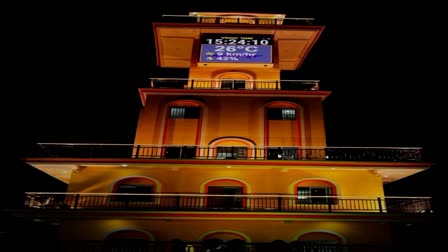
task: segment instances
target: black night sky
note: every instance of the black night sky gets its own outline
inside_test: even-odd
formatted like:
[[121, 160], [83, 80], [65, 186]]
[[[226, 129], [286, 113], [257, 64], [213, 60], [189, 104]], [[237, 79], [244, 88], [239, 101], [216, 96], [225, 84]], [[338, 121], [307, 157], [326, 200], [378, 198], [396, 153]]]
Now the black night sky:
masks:
[[[8, 131], [4, 131], [10, 144], [12, 157], [21, 156], [32, 144], [40, 142], [105, 143], [132, 143], [141, 104], [137, 88], [148, 86], [150, 77], [189, 77], [184, 69], [161, 69], [156, 66], [152, 22], [160, 20], [163, 14], [187, 15], [191, 11], [214, 11], [259, 12], [287, 14], [287, 17], [310, 17], [316, 19], [315, 23], [327, 27], [299, 71], [284, 72], [283, 79], [317, 79], [321, 81], [320, 89], [333, 91], [324, 103], [328, 146], [423, 147], [429, 159], [437, 164], [435, 168], [399, 182], [388, 189], [392, 195], [436, 196], [437, 182], [441, 176], [442, 162], [439, 148], [444, 138], [442, 122], [445, 113], [442, 109], [442, 90], [444, 83], [440, 73], [442, 61], [439, 50], [441, 27], [441, 7], [428, 1], [423, 4], [407, 2], [396, 6], [387, 1], [360, 1], [339, 3], [312, 1], [166, 1], [157, 2], [151, 1], [139, 4], [109, 2], [101, 4], [84, 3], [26, 4], [11, 9], [11, 35], [7, 38], [12, 44], [10, 66], [13, 78], [3, 80], [7, 90], [4, 94]], [[53, 183], [62, 188], [57, 182], [53, 182], [45, 175], [14, 162], [11, 166], [4, 167], [3, 181], [24, 181], [25, 185], [13, 187], [19, 195], [24, 191], [49, 191]]]

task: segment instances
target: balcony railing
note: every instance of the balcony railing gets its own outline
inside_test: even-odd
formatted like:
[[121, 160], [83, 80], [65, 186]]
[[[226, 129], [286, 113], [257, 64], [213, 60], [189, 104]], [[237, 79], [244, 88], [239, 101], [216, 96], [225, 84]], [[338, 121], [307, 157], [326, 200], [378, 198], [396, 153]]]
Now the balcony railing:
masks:
[[163, 21], [166, 22], [192, 23], [197, 23], [220, 24], [246, 24], [269, 25], [277, 25], [288, 24], [292, 25], [307, 24], [311, 24], [316, 19], [312, 18], [293, 18], [295, 17], [288, 18], [284, 17], [280, 18], [260, 17], [242, 16], [235, 15], [227, 16], [207, 16], [185, 15], [162, 15]]
[[297, 160], [320, 161], [373, 161], [396, 162], [410, 162], [423, 161], [421, 148], [415, 147], [306, 147], [296, 146], [274, 147], [256, 147], [226, 146], [225, 148], [213, 146], [179, 145], [149, 145], [127, 144], [103, 144], [81, 143], [39, 143], [37, 151], [33, 151], [32, 155], [39, 157], [91, 158], [125, 158], [148, 159], [191, 159], [214, 160], [281, 160], [286, 161]]
[[250, 211], [273, 212], [318, 212], [341, 213], [431, 213], [431, 197], [354, 197], [332, 196], [311, 196], [303, 197], [295, 195], [258, 194], [236, 195], [206, 194], [179, 193], [135, 194], [121, 193], [52, 193], [26, 192], [25, 206], [31, 208], [47, 209], [86, 210], [150, 210], [173, 211]]
[[201, 79], [167, 78], [150, 78], [150, 88], [157, 88], [180, 89], [229, 90], [263, 90], [267, 91], [271, 90], [288, 91], [319, 91], [319, 80], [255, 80], [233, 79]]

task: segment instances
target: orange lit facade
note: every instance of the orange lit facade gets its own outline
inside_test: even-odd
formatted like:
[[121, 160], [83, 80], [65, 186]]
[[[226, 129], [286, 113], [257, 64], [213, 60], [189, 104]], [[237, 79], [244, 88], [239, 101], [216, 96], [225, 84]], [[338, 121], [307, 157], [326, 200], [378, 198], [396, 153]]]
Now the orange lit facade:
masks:
[[[142, 105], [132, 150], [129, 156], [111, 157], [31, 157], [26, 159], [27, 163], [67, 183], [68, 189], [61, 202], [65, 202], [66, 210], [54, 209], [40, 212], [42, 218], [57, 218], [59, 225], [59, 239], [66, 241], [104, 241], [118, 239], [160, 242], [182, 241], [184, 251], [207, 251], [199, 245], [210, 240], [230, 241], [237, 240], [249, 244], [297, 243], [326, 245], [343, 247], [358, 244], [391, 245], [391, 224], [404, 220], [411, 222], [424, 221], [425, 216], [419, 213], [421, 209], [393, 213], [392, 203], [385, 198], [383, 186], [429, 168], [431, 164], [416, 160], [374, 159], [340, 158], [332, 158], [326, 143], [323, 103], [332, 92], [319, 89], [319, 80], [281, 80], [280, 72], [298, 70], [326, 27], [308, 23], [309, 20], [289, 20], [283, 15], [247, 13], [190, 13], [185, 23], [181, 17], [171, 17], [173, 21], [153, 23], [157, 62], [159, 67], [189, 69], [189, 75], [182, 79], [166, 77], [151, 79], [150, 85], [139, 89]], [[366, 156], [373, 152], [354, 149], [355, 153]], [[252, 244], [246, 251], [263, 251]], [[423, 200], [424, 210], [431, 208]], [[378, 156], [387, 154], [373, 150]]]

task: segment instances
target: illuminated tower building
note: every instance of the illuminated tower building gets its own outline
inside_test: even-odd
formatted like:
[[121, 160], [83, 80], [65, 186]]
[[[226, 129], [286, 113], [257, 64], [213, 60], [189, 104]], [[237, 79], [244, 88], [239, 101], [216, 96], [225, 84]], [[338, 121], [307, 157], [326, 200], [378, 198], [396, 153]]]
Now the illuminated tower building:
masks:
[[281, 14], [243, 13], [202, 13], [179, 16], [164, 16], [164, 22], [153, 22], [157, 66], [164, 68], [189, 69], [184, 79], [161, 75], [151, 79], [149, 85], [139, 89], [142, 106], [133, 144], [39, 144], [46, 155], [24, 158], [28, 164], [68, 184], [66, 193], [29, 193], [20, 216], [55, 222], [59, 225], [59, 239], [62, 247], [81, 250], [87, 246], [101, 246], [116, 251], [213, 251], [232, 247], [249, 251], [281, 251], [280, 245], [298, 251], [339, 251], [344, 248], [353, 251], [382, 251], [393, 246], [391, 239], [391, 226], [397, 222], [423, 222], [431, 208], [429, 198], [390, 198], [384, 196], [384, 185], [427, 169], [432, 165], [422, 161], [420, 148], [329, 147], [326, 143], [323, 108], [324, 101], [332, 93], [319, 87], [319, 80], [282, 80], [281, 72], [298, 70], [324, 30], [324, 26], [312, 24], [313, 19], [289, 18]]

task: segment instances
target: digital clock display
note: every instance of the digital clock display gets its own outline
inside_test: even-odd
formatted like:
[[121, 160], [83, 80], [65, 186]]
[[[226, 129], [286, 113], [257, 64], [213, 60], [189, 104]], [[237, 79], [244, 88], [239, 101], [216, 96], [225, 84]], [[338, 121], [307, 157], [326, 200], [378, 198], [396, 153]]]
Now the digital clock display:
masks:
[[265, 46], [273, 44], [273, 40], [271, 35], [262, 35], [240, 34], [203, 34], [201, 37], [201, 44], [206, 44], [229, 45], [265, 45]]
[[273, 39], [271, 35], [224, 34], [203, 34], [201, 37], [201, 48], [199, 61], [203, 63], [215, 63], [219, 62], [222, 63], [226, 62], [231, 63], [272, 63], [272, 49]]

